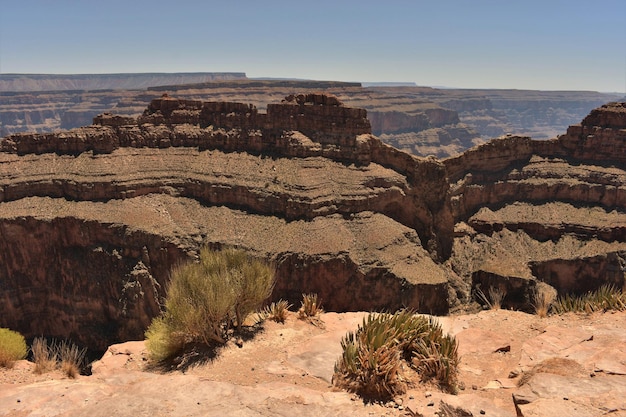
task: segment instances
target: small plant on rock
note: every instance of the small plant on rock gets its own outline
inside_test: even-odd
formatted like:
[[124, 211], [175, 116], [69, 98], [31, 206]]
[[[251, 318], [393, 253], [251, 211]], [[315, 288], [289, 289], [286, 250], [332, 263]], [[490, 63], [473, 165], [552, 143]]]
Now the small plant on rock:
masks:
[[497, 310], [501, 309], [503, 300], [506, 296], [506, 290], [502, 288], [498, 287], [490, 287], [488, 291], [488, 296], [479, 288], [476, 289], [476, 294], [480, 302], [488, 306], [492, 310]]
[[80, 374], [82, 367], [83, 369], [86, 352], [86, 348], [81, 349], [73, 343], [65, 341], [58, 344], [58, 353], [61, 369], [68, 377], [73, 378]]
[[553, 305], [553, 310], [558, 314], [562, 314], [567, 312], [592, 313], [598, 311], [609, 311], [611, 310], [622, 311], [626, 310], [626, 295], [622, 291], [611, 285], [604, 285], [594, 291], [591, 291], [579, 296], [566, 294], [557, 298]]
[[47, 339], [43, 337], [38, 337], [33, 340], [32, 346], [31, 351], [32, 349], [33, 360], [35, 364], [34, 373], [40, 374], [48, 372], [56, 369], [57, 361], [58, 348], [55, 342], [48, 343]]
[[259, 314], [262, 319], [266, 319], [274, 321], [278, 323], [284, 323], [287, 317], [287, 315], [291, 306], [287, 301], [283, 300], [279, 300], [278, 302], [273, 302], [268, 306], [265, 307]]
[[310, 293], [308, 294], [302, 294], [303, 299], [302, 300], [300, 309], [298, 311], [299, 317], [303, 319], [315, 317], [323, 312], [322, 306], [317, 294]]
[[553, 288], [545, 285], [537, 286], [532, 294], [533, 301], [532, 304], [535, 310], [535, 312], [539, 317], [543, 318], [547, 317], [551, 307], [556, 297], [556, 292]]
[[5, 328], [0, 328], [0, 367], [9, 368], [13, 366], [14, 362], [25, 358], [28, 351], [24, 337], [18, 332]]
[[335, 365], [333, 383], [359, 395], [366, 400], [376, 400], [385, 401], [405, 392], [407, 380], [402, 371], [404, 363], [418, 372], [423, 380], [435, 379], [445, 390], [455, 392], [458, 361], [457, 344], [455, 338], [444, 334], [440, 326], [435, 322], [405, 309], [393, 314], [384, 313], [380, 314], [372, 313], [367, 316], [355, 332], [349, 332], [341, 341], [342, 355]]

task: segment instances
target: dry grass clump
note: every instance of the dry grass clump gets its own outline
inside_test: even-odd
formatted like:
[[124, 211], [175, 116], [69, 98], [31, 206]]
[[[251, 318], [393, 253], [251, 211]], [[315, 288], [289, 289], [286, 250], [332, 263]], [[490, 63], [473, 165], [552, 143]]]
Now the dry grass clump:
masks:
[[553, 288], [548, 286], [544, 284], [536, 287], [534, 292], [532, 293], [532, 297], [533, 301], [532, 304], [535, 310], [535, 312], [539, 317], [543, 318], [547, 317], [550, 311], [551, 307], [553, 303], [556, 298], [556, 292]]
[[81, 349], [71, 342], [63, 341], [58, 346], [58, 356], [61, 370], [70, 378], [74, 378], [81, 373], [80, 372], [83, 367], [86, 353], [86, 348]]
[[367, 401], [376, 400], [385, 401], [405, 392], [407, 381], [402, 372], [403, 363], [417, 371], [423, 381], [433, 379], [439, 383], [441, 387], [451, 392], [456, 390], [457, 367], [458, 363], [457, 344], [455, 338], [444, 334], [439, 324], [424, 317], [407, 310], [402, 310], [393, 314], [384, 313], [380, 314], [372, 313], [367, 316], [355, 332], [350, 332], [341, 340], [342, 355], [335, 365], [333, 383], [359, 395]]
[[604, 285], [595, 291], [591, 291], [579, 296], [568, 294], [558, 297], [553, 305], [553, 310], [558, 314], [562, 314], [568, 312], [574, 312], [591, 313], [599, 311], [609, 311], [611, 310], [622, 311], [626, 310], [626, 294], [621, 290], [611, 285]]
[[324, 312], [320, 302], [322, 301], [318, 300], [318, 296], [319, 295], [310, 293], [311, 294], [302, 294], [303, 299], [302, 300], [300, 309], [298, 311], [300, 319], [313, 318]]
[[11, 368], [14, 364], [14, 362], [25, 358], [28, 352], [27, 346], [24, 337], [18, 332], [5, 328], [0, 328], [0, 367]]
[[261, 306], [271, 293], [274, 283], [275, 272], [272, 266], [262, 261], [252, 258], [243, 251], [231, 248], [220, 251], [213, 251], [205, 247], [200, 250], [199, 262], [182, 264], [173, 268], [165, 304], [165, 310], [162, 315], [154, 319], [146, 332], [147, 346], [151, 359], [156, 362], [161, 362], [183, 351], [186, 345], [199, 343], [209, 347], [212, 343], [224, 344], [231, 328], [235, 326], [240, 330], [246, 317]]
[[34, 372], [40, 374], [52, 371], [59, 367], [65, 375], [71, 378], [78, 376], [83, 368], [87, 348], [80, 348], [71, 342], [67, 341], [58, 342], [53, 339], [49, 342], [45, 337], [38, 337], [33, 340], [32, 347], [33, 360], [35, 364]]
[[287, 301], [281, 299], [277, 302], [273, 302], [268, 306], [265, 307], [259, 314], [261, 321], [266, 319], [274, 321], [281, 324], [285, 322], [288, 313], [291, 306]]
[[503, 301], [507, 293], [505, 289], [498, 287], [490, 287], [488, 291], [488, 296], [479, 288], [476, 289], [476, 293], [477, 297], [482, 304], [486, 305], [492, 310], [497, 310], [501, 309]]
[[53, 341], [49, 342], [43, 337], [38, 337], [33, 340], [31, 349], [35, 365], [34, 372], [38, 374], [49, 372], [57, 368], [57, 355], [58, 351], [57, 344]]

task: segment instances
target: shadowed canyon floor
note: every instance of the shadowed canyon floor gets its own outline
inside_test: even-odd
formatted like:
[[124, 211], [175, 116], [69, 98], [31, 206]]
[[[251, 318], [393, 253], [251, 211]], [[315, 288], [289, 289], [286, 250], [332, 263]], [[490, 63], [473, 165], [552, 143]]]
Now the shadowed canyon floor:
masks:
[[326, 313], [321, 316], [322, 324], [317, 326], [298, 319], [293, 312], [284, 325], [266, 321], [263, 330], [240, 347], [231, 342], [220, 350], [213, 361], [181, 370], [164, 373], [146, 370], [144, 342], [132, 342], [111, 346], [100, 361], [93, 363], [93, 375], [69, 379], [55, 373], [40, 375], [32, 374], [32, 365], [22, 360], [11, 370], [0, 370], [0, 416], [16, 416], [148, 415], [196, 416], [206, 415], [277, 416], [408, 416], [412, 415], [485, 416], [626, 416], [626, 357], [624, 353], [626, 313], [551, 316], [543, 319], [525, 313], [502, 310], [490, 310], [475, 314], [439, 318], [445, 330], [455, 335], [459, 343], [461, 389], [458, 395], [443, 394], [435, 386], [416, 383], [393, 403], [382, 405], [367, 405], [352, 395], [333, 388], [330, 382], [334, 364], [340, 353], [340, 338], [349, 330], [354, 330], [365, 313]]

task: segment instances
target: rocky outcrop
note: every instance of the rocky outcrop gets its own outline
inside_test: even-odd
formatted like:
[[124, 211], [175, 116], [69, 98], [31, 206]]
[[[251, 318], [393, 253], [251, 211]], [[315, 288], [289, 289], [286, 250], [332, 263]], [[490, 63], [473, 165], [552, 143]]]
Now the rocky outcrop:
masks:
[[[1, 141], [0, 212], [0, 250], [7, 257], [0, 271], [3, 288], [2, 326], [18, 328], [27, 335], [69, 336], [86, 345], [99, 349], [112, 341], [138, 338], [158, 310], [171, 265], [194, 255], [201, 244], [240, 246], [277, 264], [277, 280], [273, 297], [299, 302], [302, 292], [317, 292], [327, 309], [341, 311], [356, 309], [394, 310], [404, 306], [438, 314], [447, 312], [453, 299], [449, 299], [448, 272], [434, 261], [449, 256], [452, 243], [452, 219], [446, 200], [447, 183], [444, 166], [433, 158], [416, 158], [383, 144], [371, 134], [365, 111], [346, 107], [337, 98], [318, 94], [288, 96], [283, 103], [267, 105], [267, 113], [245, 104], [181, 100], [165, 97], [153, 101], [139, 118], [107, 114], [96, 117], [92, 126], [55, 134], [16, 134]], [[39, 322], [32, 317], [47, 317]]]
[[[403, 307], [440, 314], [468, 300], [471, 288], [504, 287], [508, 293], [505, 305], [530, 310], [533, 291], [541, 280], [562, 292], [583, 292], [605, 283], [623, 286], [626, 245], [626, 173], [623, 168], [624, 104], [605, 105], [559, 138], [544, 142], [516, 136], [503, 137], [446, 160], [416, 157], [385, 144], [373, 135], [365, 110], [345, 106], [339, 98], [319, 93], [297, 93], [259, 110], [255, 105], [232, 102], [212, 102], [164, 97], [154, 99], [141, 115], [101, 114], [91, 126], [53, 134], [15, 134], [0, 140], [0, 252], [7, 256], [0, 269], [2, 326], [19, 326], [27, 334], [72, 334], [91, 347], [139, 336], [157, 310], [167, 282], [167, 270], [179, 260], [194, 257], [200, 244], [240, 246], [277, 264], [275, 296], [297, 304], [302, 292], [317, 292], [329, 310], [392, 310]], [[50, 317], [36, 324], [31, 317]]]
[[[595, 110], [578, 125], [572, 125], [564, 135], [548, 141], [536, 141], [526, 137], [503, 137], [470, 150], [459, 156], [444, 160], [451, 183], [451, 204], [455, 222], [466, 222], [470, 229], [459, 232], [462, 236], [469, 230], [478, 235], [468, 235], [469, 239], [484, 242], [485, 236], [497, 235], [504, 230], [520, 233], [537, 242], [536, 247], [552, 242], [557, 246], [565, 237], [576, 240], [578, 248], [597, 241], [606, 242], [608, 246], [589, 253], [575, 255], [574, 247], [547, 255], [539, 250], [531, 250], [527, 259], [510, 261], [532, 279], [538, 279], [552, 285], [561, 293], [583, 293], [607, 283], [621, 288], [624, 284], [622, 253], [626, 239], [626, 173], [624, 166], [626, 151], [626, 110], [624, 103], [610, 103]], [[512, 242], [508, 255], [498, 255], [502, 263], [515, 258], [514, 252], [530, 242]], [[484, 254], [483, 261], [476, 261], [477, 268], [481, 262], [496, 262], [494, 255]], [[503, 275], [508, 280], [517, 275]], [[462, 250], [474, 250], [464, 246]], [[533, 288], [523, 290], [527, 293]]]

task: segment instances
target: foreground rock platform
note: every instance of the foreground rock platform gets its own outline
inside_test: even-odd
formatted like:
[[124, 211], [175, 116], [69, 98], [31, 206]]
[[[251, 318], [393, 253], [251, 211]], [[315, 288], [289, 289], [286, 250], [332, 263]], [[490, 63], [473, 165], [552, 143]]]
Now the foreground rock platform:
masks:
[[233, 343], [226, 345], [211, 362], [164, 373], [146, 370], [144, 342], [132, 342], [111, 346], [99, 361], [92, 364], [93, 374], [72, 380], [57, 374], [36, 376], [27, 365], [19, 364], [12, 370], [0, 370], [0, 416], [19, 416], [139, 415], [147, 414], [181, 416], [185, 415], [306, 416], [400, 416], [421, 415], [431, 417], [443, 415], [470, 416], [531, 416], [564, 415], [573, 416], [626, 415], [624, 353], [626, 313], [551, 316], [543, 319], [526, 313], [492, 309], [476, 314], [438, 318], [445, 330], [457, 336], [460, 356], [459, 379], [462, 388], [457, 395], [444, 394], [435, 386], [416, 383], [403, 396], [388, 404], [364, 404], [360, 399], [332, 387], [330, 381], [334, 364], [341, 351], [340, 339], [348, 331], [355, 329], [366, 313], [324, 313], [318, 326], [298, 319], [293, 312], [284, 325], [266, 321], [263, 331], [239, 347]]

